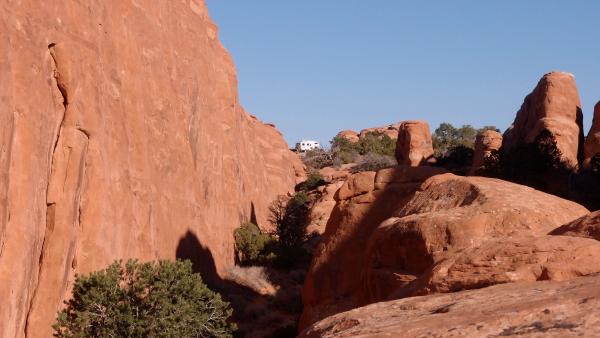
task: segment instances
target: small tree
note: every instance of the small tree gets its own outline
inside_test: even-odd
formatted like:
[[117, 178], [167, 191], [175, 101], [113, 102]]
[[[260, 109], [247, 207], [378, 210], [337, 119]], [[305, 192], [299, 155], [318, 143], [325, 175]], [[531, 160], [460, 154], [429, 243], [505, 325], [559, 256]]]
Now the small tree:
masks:
[[265, 263], [268, 259], [268, 250], [271, 245], [273, 240], [269, 234], [263, 233], [257, 225], [252, 223], [244, 223], [234, 231], [235, 244], [235, 248], [240, 265], [252, 265]]
[[287, 201], [283, 195], [276, 199], [270, 207], [270, 221], [275, 227], [275, 233], [281, 246], [289, 248], [294, 247], [299, 247], [303, 244], [306, 237], [306, 225], [309, 209], [309, 199], [305, 192], [299, 192]]
[[322, 174], [318, 171], [311, 171], [309, 175], [308, 176], [307, 180], [297, 185], [296, 190], [301, 191], [305, 191], [305, 192], [313, 190], [319, 187], [320, 186], [327, 184], [326, 183]]
[[218, 293], [211, 291], [202, 281], [200, 275], [192, 272], [192, 264], [188, 261], [164, 261], [141, 263], [130, 259], [124, 266], [121, 261], [115, 262], [105, 269], [83, 276], [76, 276], [72, 299], [66, 302], [67, 307], [59, 313], [57, 321], [53, 326], [55, 337], [73, 338], [78, 337], [231, 337], [236, 326], [227, 322], [232, 313], [229, 303], [223, 301]]

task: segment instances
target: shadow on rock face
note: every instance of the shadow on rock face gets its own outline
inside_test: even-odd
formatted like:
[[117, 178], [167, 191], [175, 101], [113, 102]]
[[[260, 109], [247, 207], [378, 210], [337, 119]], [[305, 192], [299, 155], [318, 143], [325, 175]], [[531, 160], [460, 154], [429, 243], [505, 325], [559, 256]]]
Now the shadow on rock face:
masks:
[[180, 240], [176, 250], [176, 258], [182, 260], [190, 260], [192, 263], [192, 268], [195, 273], [199, 273], [207, 284], [211, 284], [218, 281], [219, 278], [217, 273], [214, 259], [210, 250], [202, 245], [194, 233], [188, 230], [184, 236]]
[[[289, 275], [278, 271], [261, 267], [242, 268], [237, 266], [231, 267], [222, 277], [218, 274], [213, 256], [209, 249], [202, 244], [200, 239], [192, 231], [187, 231], [180, 240], [176, 250], [176, 259], [191, 260], [193, 271], [200, 274], [203, 280], [210, 289], [221, 294], [224, 300], [229, 302], [233, 310], [232, 321], [237, 324], [238, 329], [234, 335], [236, 337], [295, 337], [297, 318], [301, 310], [300, 292], [302, 279], [292, 284], [289, 280]], [[261, 292], [256, 285], [256, 279], [265, 280], [272, 288], [271, 292]], [[289, 335], [292, 331], [294, 335]]]

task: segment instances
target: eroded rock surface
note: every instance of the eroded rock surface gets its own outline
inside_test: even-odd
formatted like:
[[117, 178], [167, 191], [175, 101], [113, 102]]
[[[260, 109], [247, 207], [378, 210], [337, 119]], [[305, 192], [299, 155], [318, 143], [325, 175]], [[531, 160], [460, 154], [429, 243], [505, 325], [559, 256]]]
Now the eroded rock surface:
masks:
[[448, 294], [439, 294], [378, 303], [341, 313], [318, 322], [300, 334], [299, 338], [336, 337], [474, 337], [504, 337], [508, 336], [545, 338], [550, 337], [600, 337], [600, 287], [600, 275], [559, 282], [537, 282], [504, 284], [481, 289]]
[[[323, 242], [317, 250], [303, 290], [304, 310], [301, 322], [301, 328], [332, 314], [366, 304], [396, 297], [404, 297], [433, 292], [456, 291], [510, 281], [527, 280], [531, 277], [553, 279], [541, 271], [551, 269], [542, 262], [555, 260], [561, 264], [572, 261], [572, 255], [559, 252], [581, 246], [581, 253], [594, 255], [582, 260], [568, 272], [555, 272], [552, 276], [574, 276], [598, 271], [597, 263], [588, 266], [597, 256], [598, 244], [590, 240], [572, 241], [564, 238], [545, 241], [530, 238], [542, 237], [557, 227], [588, 213], [587, 209], [575, 203], [523, 186], [496, 179], [477, 177], [462, 177], [449, 174], [440, 174], [427, 178], [423, 171], [432, 167], [416, 167], [407, 172], [404, 166], [394, 174], [385, 170], [377, 173], [375, 180], [390, 182], [383, 189], [364, 193], [364, 189], [353, 189], [361, 194], [347, 194], [335, 207], [328, 223]], [[484, 258], [479, 262], [468, 257], [501, 257], [523, 254], [529, 254], [529, 259], [509, 261], [508, 257], [505, 265]], [[495, 276], [478, 277], [476, 265], [480, 264], [496, 265]], [[451, 276], [458, 276], [451, 267], [462, 267], [473, 270], [472, 276], [467, 270], [456, 282], [450, 282]], [[545, 245], [551, 246], [557, 254], [547, 256]], [[453, 262], [463, 260], [471, 262], [460, 266]], [[531, 274], [514, 272], [522, 270], [537, 271]], [[417, 177], [424, 181], [404, 179], [408, 176]]]
[[432, 139], [429, 126], [426, 121], [405, 121], [400, 124], [398, 134], [396, 149], [396, 158], [399, 165], [419, 166], [425, 164], [433, 159], [433, 152]]
[[359, 141], [359, 137], [358, 133], [352, 130], [342, 130], [344, 131], [340, 131], [335, 137], [345, 139], [353, 143], [357, 143]]
[[560, 235], [578, 237], [591, 238], [600, 241], [600, 210], [599, 210], [581, 217], [573, 221], [563, 225], [549, 233], [552, 235]]
[[511, 127], [504, 133], [503, 146], [504, 151], [508, 151], [512, 148], [521, 144], [532, 143], [543, 130], [548, 130], [556, 140], [557, 147], [561, 151], [563, 162], [572, 167], [577, 167], [583, 158], [583, 118], [580, 100], [574, 76], [570, 73], [560, 72], [552, 72], [543, 76], [533, 91], [525, 99]]
[[295, 183], [294, 159], [279, 131], [246, 114], [238, 101], [236, 76], [232, 60], [217, 39], [217, 28], [209, 19], [204, 1], [59, 1], [43, 2], [27, 0], [0, 3], [0, 110], [0, 299], [0, 337], [49, 337], [54, 316], [69, 293], [75, 273], [85, 273], [104, 267], [115, 259], [137, 258], [142, 260], [192, 258], [207, 278], [234, 263], [232, 231], [242, 222], [254, 218], [260, 223], [266, 222], [268, 204], [278, 195], [292, 190]]
[[496, 151], [500, 149], [502, 145], [502, 134], [496, 131], [492, 130], [485, 130], [477, 135], [475, 140], [473, 160], [472, 167], [470, 173], [472, 174], [476, 174], [478, 170], [484, 166], [485, 162], [485, 158], [490, 155], [493, 151]]
[[366, 128], [361, 130], [359, 134], [359, 138], [364, 138], [367, 134], [372, 133], [380, 133], [386, 135], [392, 139], [396, 139], [398, 138], [398, 134], [399, 128], [401, 123], [397, 123], [395, 124], [391, 124], [386, 126], [378, 127]]

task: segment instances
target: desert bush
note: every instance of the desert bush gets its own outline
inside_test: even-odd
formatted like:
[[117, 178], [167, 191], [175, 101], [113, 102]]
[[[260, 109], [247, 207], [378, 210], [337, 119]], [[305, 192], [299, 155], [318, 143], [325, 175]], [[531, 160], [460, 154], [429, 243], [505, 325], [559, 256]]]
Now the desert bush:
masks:
[[345, 138], [337, 137], [331, 141], [331, 151], [333, 162], [333, 164], [338, 166], [342, 164], [353, 163], [365, 155], [372, 154], [394, 157], [396, 142], [387, 135], [380, 132], [370, 132], [365, 135], [357, 142], [351, 142]]
[[351, 171], [354, 173], [365, 171], [376, 171], [382, 169], [391, 167], [397, 165], [396, 159], [392, 156], [370, 153], [360, 157], [356, 165], [352, 167]]
[[230, 281], [253, 290], [255, 293], [263, 295], [274, 295], [277, 291], [276, 287], [270, 280], [267, 273], [266, 267], [262, 266], [251, 266], [243, 267], [235, 265], [227, 268], [225, 278]]
[[344, 138], [339, 137], [335, 137], [331, 142], [331, 153], [333, 161], [333, 165], [340, 166], [338, 165], [344, 164], [353, 163], [355, 159], [359, 154], [359, 150], [357, 144], [350, 141]]
[[115, 262], [105, 269], [86, 275], [76, 275], [72, 299], [66, 302], [66, 308], [59, 313], [57, 321], [53, 326], [56, 337], [231, 337], [236, 326], [227, 322], [232, 313], [229, 303], [223, 301], [218, 293], [211, 291], [203, 282], [199, 274], [193, 273], [191, 261], [164, 261], [141, 263], [130, 259], [124, 266], [121, 261]]
[[476, 129], [470, 125], [464, 125], [458, 129], [449, 123], [441, 123], [432, 136], [432, 139], [434, 151], [434, 155], [438, 160], [447, 156], [454, 149], [461, 146], [473, 149], [475, 140], [477, 134], [486, 130], [491, 130], [500, 131], [494, 126], [486, 126]]
[[234, 231], [235, 245], [236, 256], [239, 264], [244, 265], [250, 265], [265, 264], [270, 259], [272, 259], [272, 253], [273, 239], [269, 234], [263, 233], [257, 225], [252, 223], [244, 223]]
[[297, 185], [296, 190], [298, 191], [302, 191], [307, 192], [313, 190], [322, 185], [326, 184], [326, 183], [321, 173], [317, 171], [313, 171], [309, 173], [307, 180]]
[[394, 157], [396, 145], [396, 140], [391, 139], [388, 135], [380, 132], [369, 132], [360, 139], [357, 145], [359, 154], [361, 155], [374, 154]]
[[307, 194], [303, 192], [299, 192], [289, 199], [281, 196], [272, 203], [269, 209], [270, 213], [269, 219], [275, 228], [274, 234], [277, 239], [276, 252], [274, 263], [276, 267], [289, 269], [290, 268], [305, 264], [310, 258], [308, 252], [302, 247], [306, 240], [306, 229], [310, 207], [310, 200]]
[[333, 166], [333, 157], [331, 152], [321, 149], [314, 149], [316, 150], [311, 150], [304, 153], [301, 157], [304, 164], [310, 169], [317, 170], [329, 166]]

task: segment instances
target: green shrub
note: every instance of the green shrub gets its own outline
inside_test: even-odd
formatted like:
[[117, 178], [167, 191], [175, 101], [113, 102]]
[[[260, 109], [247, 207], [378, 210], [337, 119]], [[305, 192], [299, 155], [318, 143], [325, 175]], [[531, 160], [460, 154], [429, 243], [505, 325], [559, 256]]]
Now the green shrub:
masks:
[[306, 237], [306, 232], [307, 220], [309, 209], [309, 199], [307, 194], [303, 192], [299, 192], [287, 201], [285, 197], [280, 196], [270, 207], [270, 221], [275, 227], [275, 231], [279, 244], [285, 247], [298, 247], [302, 245]]
[[394, 156], [396, 144], [396, 140], [391, 139], [388, 135], [380, 132], [370, 132], [361, 137], [358, 142], [352, 142], [344, 138], [336, 137], [331, 141], [331, 152], [334, 165], [336, 164], [340, 165], [342, 164], [353, 163], [361, 157], [358, 156], [372, 154], [388, 156]]
[[245, 223], [234, 231], [236, 256], [240, 265], [259, 265], [264, 263], [269, 260], [270, 249], [272, 246], [273, 239], [269, 234], [263, 233], [257, 225], [252, 223]]
[[231, 337], [236, 325], [227, 323], [232, 313], [229, 303], [223, 301], [218, 293], [211, 291], [202, 281], [200, 275], [192, 272], [192, 264], [188, 261], [164, 261], [141, 263], [130, 259], [123, 267], [121, 260], [115, 262], [105, 269], [83, 276], [76, 276], [72, 299], [66, 302], [67, 307], [59, 313], [57, 321], [53, 326], [55, 337], [223, 337]]
[[322, 185], [326, 184], [326, 183], [321, 173], [317, 171], [312, 171], [308, 176], [308, 177], [306, 181], [301, 183], [297, 186], [296, 190], [301, 191], [309, 191], [313, 190]]
[[365, 135], [361, 137], [357, 145], [359, 154], [361, 155], [374, 154], [388, 156], [395, 156], [396, 140], [391, 139], [388, 135], [380, 132], [370, 132]]

